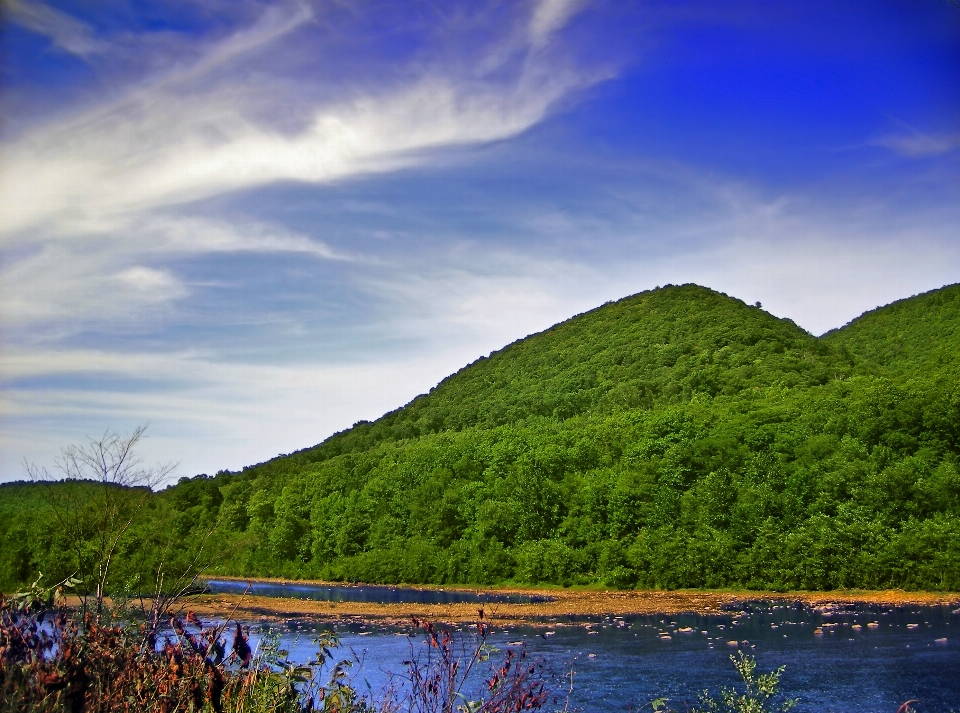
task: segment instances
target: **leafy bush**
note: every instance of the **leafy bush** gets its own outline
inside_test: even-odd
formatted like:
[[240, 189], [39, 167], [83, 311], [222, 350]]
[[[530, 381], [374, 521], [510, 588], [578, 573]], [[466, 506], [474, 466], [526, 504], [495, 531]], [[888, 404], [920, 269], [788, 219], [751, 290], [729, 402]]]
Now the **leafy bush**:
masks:
[[[739, 690], [735, 687], [723, 687], [717, 695], [711, 695], [707, 689], [701, 693], [698, 701], [699, 705], [691, 709], [689, 713], [785, 713], [793, 708], [799, 703], [799, 699], [786, 698], [779, 692], [780, 678], [784, 670], [782, 666], [776, 670], [765, 674], [755, 674], [756, 664], [755, 658], [740, 651], [737, 656], [729, 656], [741, 679], [743, 690]], [[672, 713], [666, 698], [654, 700], [652, 705], [654, 712]]]

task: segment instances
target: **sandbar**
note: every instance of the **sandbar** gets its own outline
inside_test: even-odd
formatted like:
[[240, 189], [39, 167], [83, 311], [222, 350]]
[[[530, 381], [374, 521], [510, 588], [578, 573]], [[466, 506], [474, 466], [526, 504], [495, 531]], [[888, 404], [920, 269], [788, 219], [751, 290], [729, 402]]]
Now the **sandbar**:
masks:
[[201, 616], [221, 618], [227, 616], [243, 621], [311, 620], [315, 621], [373, 623], [390, 626], [408, 625], [413, 618], [437, 622], [456, 623], [477, 622], [482, 607], [484, 619], [492, 624], [532, 624], [643, 615], [667, 615], [690, 613], [707, 615], [728, 612], [750, 602], [793, 603], [824, 609], [861, 605], [902, 606], [960, 606], [960, 594], [887, 590], [878, 591], [842, 590], [823, 592], [786, 592], [707, 590], [627, 590], [504, 588], [487, 588], [445, 587], [445, 591], [527, 595], [550, 597], [551, 601], [531, 603], [450, 603], [444, 604], [402, 603], [334, 602], [305, 599], [223, 594], [204, 594], [189, 598], [180, 604]]

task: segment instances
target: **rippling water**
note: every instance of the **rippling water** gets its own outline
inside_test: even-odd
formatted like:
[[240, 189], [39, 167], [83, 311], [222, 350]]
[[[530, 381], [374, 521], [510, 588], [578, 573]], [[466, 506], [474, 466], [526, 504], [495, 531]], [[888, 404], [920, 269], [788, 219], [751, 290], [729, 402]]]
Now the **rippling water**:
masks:
[[[905, 700], [918, 699], [920, 711], [960, 711], [960, 612], [943, 607], [868, 607], [823, 611], [800, 606], [759, 603], [719, 616], [690, 615], [547, 621], [537, 626], [519, 626], [495, 631], [488, 641], [502, 650], [521, 641], [531, 653], [542, 658], [557, 679], [574, 670], [573, 704], [583, 711], [636, 711], [662, 695], [679, 711], [695, 703], [698, 691], [738, 682], [728, 656], [742, 648], [757, 657], [759, 672], [787, 666], [781, 680], [784, 693], [801, 699], [799, 711], [895, 712]], [[404, 630], [368, 625], [340, 625], [337, 629], [345, 657], [351, 649], [364, 663], [354, 668], [358, 685], [377, 691], [387, 684], [388, 672], [398, 673], [423, 638]], [[328, 626], [291, 620], [282, 625], [283, 641], [297, 661], [308, 661], [314, 653], [313, 637]]]

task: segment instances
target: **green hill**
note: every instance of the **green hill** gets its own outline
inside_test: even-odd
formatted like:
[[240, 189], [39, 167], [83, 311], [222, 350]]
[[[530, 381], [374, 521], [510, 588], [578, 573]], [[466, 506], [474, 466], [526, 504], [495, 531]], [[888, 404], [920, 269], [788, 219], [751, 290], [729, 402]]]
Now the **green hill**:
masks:
[[[401, 409], [333, 436], [317, 446], [233, 473], [187, 479], [157, 495], [131, 546], [145, 562], [169, 558], [213, 530], [220, 573], [388, 582], [477, 583], [601, 583], [609, 586], [805, 588], [868, 587], [960, 589], [960, 401], [951, 349], [960, 315], [956, 286], [879, 309], [820, 339], [739, 300], [687, 284], [641, 293], [575, 317], [478, 360]], [[38, 512], [0, 520], [0, 588], [39, 568], [53, 576], [66, 566], [49, 555], [62, 547], [54, 526]], [[130, 559], [116, 581], [131, 581]], [[27, 541], [14, 556], [5, 543]]]
[[851, 372], [850, 356], [834, 350], [787, 320], [782, 320], [725, 295], [693, 284], [644, 292], [587, 312], [483, 357], [444, 380], [428, 393], [373, 423], [362, 423], [310, 450], [313, 457], [365, 449], [382, 442], [471, 427], [490, 428], [538, 417], [559, 420], [585, 414], [597, 415], [635, 408], [651, 409], [689, 401], [692, 395], [732, 395], [760, 386], [782, 385], [789, 387], [820, 385]]
[[956, 380], [960, 375], [960, 283], [892, 303], [866, 313], [842, 328], [825, 334], [822, 341], [833, 346], [845, 348], [862, 362], [905, 375], [932, 376]]

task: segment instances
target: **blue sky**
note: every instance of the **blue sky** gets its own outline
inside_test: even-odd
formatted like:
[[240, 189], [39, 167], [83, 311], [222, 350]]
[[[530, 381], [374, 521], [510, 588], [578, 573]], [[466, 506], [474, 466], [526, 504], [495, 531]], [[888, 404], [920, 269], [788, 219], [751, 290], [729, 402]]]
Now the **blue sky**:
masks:
[[0, 481], [21, 478], [23, 459], [49, 464], [62, 445], [148, 423], [147, 460], [180, 461], [178, 476], [236, 468], [317, 443], [333, 432], [398, 407], [476, 357], [604, 302], [667, 283], [697, 282], [734, 295], [820, 334], [877, 305], [960, 280], [960, 6], [947, 0], [888, 2], [617, 2], [601, 0], [437, 0], [277, 2], [218, 0], [6, 2], [0, 69]]

